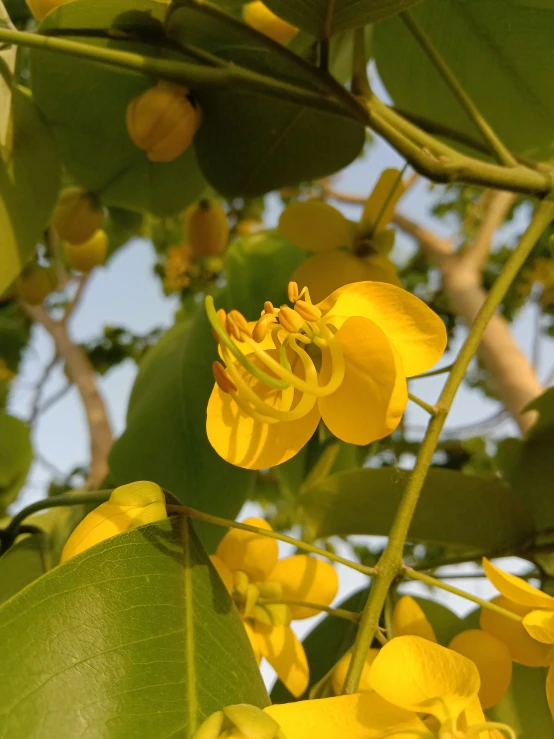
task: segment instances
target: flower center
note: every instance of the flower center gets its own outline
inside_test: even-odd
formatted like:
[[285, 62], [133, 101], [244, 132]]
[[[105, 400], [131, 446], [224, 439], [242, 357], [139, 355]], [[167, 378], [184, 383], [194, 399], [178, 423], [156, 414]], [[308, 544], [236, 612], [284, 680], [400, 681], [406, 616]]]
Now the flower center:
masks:
[[233, 599], [243, 619], [260, 622], [269, 626], [289, 625], [291, 621], [291, 615], [290, 608], [285, 604], [270, 601], [283, 599], [282, 583], [275, 581], [250, 582], [247, 574], [242, 571], [235, 571], [233, 582]]
[[[333, 394], [343, 381], [345, 368], [343, 354], [330, 323], [316, 306], [312, 304], [307, 287], [299, 292], [297, 283], [289, 282], [288, 296], [294, 308], [284, 305], [277, 309], [267, 300], [260, 318], [251, 330], [243, 314], [234, 310], [227, 314], [221, 309], [216, 312], [212, 296], [206, 297], [206, 310], [216, 339], [220, 344], [224, 365], [215, 361], [212, 367], [218, 386], [233, 398], [241, 410], [256, 420], [265, 423], [296, 420], [305, 416], [312, 410], [318, 398]], [[323, 354], [330, 367], [328, 380], [321, 383], [321, 372], [316, 368], [312, 356], [315, 350]], [[265, 351], [260, 345], [270, 335], [273, 348]], [[267, 397], [274, 401], [268, 404]], [[257, 388], [253, 380], [258, 381]]]

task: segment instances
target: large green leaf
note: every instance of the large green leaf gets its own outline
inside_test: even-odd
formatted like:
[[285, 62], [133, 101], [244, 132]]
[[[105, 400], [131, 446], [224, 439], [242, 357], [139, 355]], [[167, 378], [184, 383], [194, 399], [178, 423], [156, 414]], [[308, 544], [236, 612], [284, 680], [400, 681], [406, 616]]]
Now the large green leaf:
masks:
[[[168, 489], [187, 505], [234, 520], [245, 500], [255, 477], [253, 472], [230, 465], [217, 455], [209, 443], [205, 432], [207, 403], [214, 384], [211, 365], [217, 357], [217, 348], [205, 312], [201, 309], [193, 319], [179, 323], [169, 330], [143, 360], [130, 398], [126, 430], [113, 447], [110, 457], [110, 468], [117, 485], [140, 479], [151, 480]], [[207, 526], [201, 528], [203, 542], [208, 549], [212, 550], [223, 533], [219, 527]]]
[[404, 11], [422, 1], [420, 0], [355, 0], [313, 0], [313, 2], [301, 2], [297, 0], [265, 0], [265, 4], [278, 15], [305, 31], [318, 38], [325, 38], [344, 30], [367, 25]]
[[[154, 163], [130, 141], [125, 122], [126, 108], [133, 97], [155, 84], [155, 80], [146, 75], [118, 71], [113, 67], [39, 50], [31, 50], [31, 65], [34, 94], [38, 105], [53, 129], [66, 166], [81, 186], [99, 195], [105, 204], [164, 215], [179, 211], [199, 196], [206, 186], [197, 164], [193, 146], [171, 163]], [[157, 40], [163, 32], [162, 21], [166, 11], [166, 4], [150, 0], [78, 0], [52, 11], [41, 24], [40, 31], [46, 33], [61, 29], [87, 28], [90, 35], [78, 35], [75, 40], [102, 47], [115, 47], [119, 50], [154, 56], [168, 55]], [[128, 41], [120, 34], [116, 41], [93, 33], [94, 29], [105, 31], [113, 26], [131, 27], [149, 37], [150, 44]]]
[[19, 491], [25, 482], [33, 457], [33, 449], [31, 444], [29, 427], [19, 419], [0, 411], [0, 515], [2, 515], [6, 507], [15, 500]]
[[[432, 468], [427, 476], [409, 533], [409, 540], [456, 545], [474, 550], [478, 553], [495, 551], [527, 542], [533, 532], [532, 520], [523, 503], [500, 480], [475, 478], [456, 471]], [[388, 535], [410, 474], [393, 468], [361, 469], [334, 474], [315, 483], [299, 499], [305, 514], [309, 535], [313, 538], [353, 534]]]
[[45, 533], [28, 535], [23, 537], [0, 557], [0, 605], [32, 582], [47, 572], [49, 568], [50, 548], [50, 537]]
[[[551, 70], [554, 65], [554, 7], [552, 2], [533, 2], [518, 0], [427, 0], [414, 10], [414, 14], [481, 112], [510, 148], [539, 160], [550, 161], [554, 160], [554, 101]], [[394, 17], [375, 27], [374, 52], [380, 74], [396, 105], [412, 113], [422, 115], [476, 137], [479, 133], [446, 84], [400, 19]]]
[[[4, 126], [0, 120], [0, 261], [2, 266], [0, 273], [0, 295], [18, 275], [31, 256], [37, 243], [41, 238], [56, 200], [60, 184], [60, 162], [50, 133], [27, 92], [12, 84], [11, 89], [11, 109], [5, 97], [1, 97], [3, 107], [2, 114], [8, 113], [5, 140], [3, 136]], [[0, 88], [6, 89], [6, 83], [0, 75]]]
[[[228, 196], [256, 196], [281, 187], [330, 174], [344, 167], [359, 155], [364, 143], [364, 127], [354, 119], [317, 110], [289, 101], [261, 95], [235, 87], [222, 89], [205, 89], [196, 91], [203, 113], [202, 124], [194, 139], [199, 161], [205, 176], [212, 186]], [[210, 12], [209, 8], [178, 6], [168, 19], [168, 35], [183, 45], [198, 47], [249, 70], [300, 86], [309, 91], [325, 92], [312, 68], [288, 50], [230, 17], [221, 17]]]
[[187, 520], [173, 519], [109, 539], [42, 577], [0, 607], [0, 639], [3, 646], [0, 667], [0, 732], [11, 739], [74, 739], [79, 736], [91, 739], [170, 739], [188, 739], [207, 716], [229, 704], [245, 703], [264, 706], [269, 702], [241, 619]]
[[554, 739], [554, 727], [552, 718], [546, 698], [545, 685], [547, 670], [539, 668], [530, 668], [514, 663], [511, 683], [508, 692], [497, 705], [486, 711], [488, 720], [506, 723], [514, 730], [519, 739]]
[[[327, 674], [340, 659], [353, 645], [357, 631], [357, 626], [352, 622], [332, 616], [327, 616], [305, 637], [303, 644], [309, 664], [310, 672], [309, 684], [304, 697], [306, 697], [312, 687], [326, 676]], [[337, 607], [356, 612], [361, 612], [367, 600], [369, 589], [364, 589], [357, 592], [342, 602]], [[277, 681], [271, 693], [271, 699], [273, 703], [282, 703], [291, 702], [296, 700], [281, 682]]]
[[554, 459], [552, 453], [554, 446], [554, 389], [549, 389], [528, 407], [540, 413], [537, 423], [528, 433], [524, 440], [510, 438], [502, 441], [498, 449], [497, 460], [504, 477], [514, 490], [528, 506], [532, 513], [537, 531], [554, 527], [554, 496], [552, 492], [552, 482], [554, 475]]

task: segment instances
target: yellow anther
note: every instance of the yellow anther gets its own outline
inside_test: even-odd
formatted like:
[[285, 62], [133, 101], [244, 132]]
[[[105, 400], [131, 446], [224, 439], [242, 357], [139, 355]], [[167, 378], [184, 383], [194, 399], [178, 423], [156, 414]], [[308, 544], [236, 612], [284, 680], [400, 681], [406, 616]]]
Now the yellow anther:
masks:
[[[221, 308], [217, 310], [217, 316], [222, 326], [225, 327], [226, 323], [226, 313], [224, 309]], [[213, 336], [215, 340], [219, 343], [220, 340], [217, 334], [213, 328], [211, 330]]]
[[246, 590], [245, 600], [244, 607], [244, 614], [243, 614], [245, 618], [249, 617], [257, 607], [257, 603], [260, 593], [258, 588], [254, 584], [249, 584]]
[[240, 595], [245, 596], [249, 583], [249, 579], [247, 575], [242, 571], [234, 571], [233, 582], [234, 588]]
[[227, 316], [225, 325], [227, 332], [237, 340], [242, 341], [244, 336], [244, 335], [251, 336], [251, 332], [246, 319], [238, 310], [232, 310]]
[[271, 301], [265, 301], [264, 304], [264, 313], [273, 315], [275, 311], [274, 307]]
[[223, 392], [228, 393], [231, 391], [237, 391], [237, 388], [229, 376], [224, 366], [219, 361], [214, 361], [212, 365], [212, 370], [216, 381], [218, 385]]
[[294, 310], [306, 321], [317, 321], [322, 315], [321, 311], [318, 307], [311, 304], [302, 299], [298, 299], [295, 303]]
[[283, 328], [290, 333], [296, 333], [302, 328], [305, 322], [294, 310], [284, 304], [280, 309], [279, 314], [279, 321]]
[[262, 342], [266, 336], [268, 332], [271, 325], [277, 323], [277, 318], [273, 314], [265, 313], [258, 321], [255, 325], [252, 332], [252, 338], [258, 343]]
[[288, 284], [288, 298], [291, 303], [295, 303], [299, 296], [299, 291], [297, 283], [291, 280]]

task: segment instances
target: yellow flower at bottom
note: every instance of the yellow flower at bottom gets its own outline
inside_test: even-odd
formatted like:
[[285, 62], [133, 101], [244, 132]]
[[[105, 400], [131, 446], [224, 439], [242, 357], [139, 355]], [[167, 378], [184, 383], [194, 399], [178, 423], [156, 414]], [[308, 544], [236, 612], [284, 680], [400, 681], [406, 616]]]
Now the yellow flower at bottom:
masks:
[[276, 309], [267, 301], [260, 319], [250, 325], [238, 311], [216, 313], [211, 297], [205, 299], [209, 319], [220, 343], [220, 354], [225, 366], [215, 363], [216, 382], [207, 407], [207, 434], [210, 442], [220, 456], [235, 465], [252, 469], [272, 467], [291, 458], [309, 441], [321, 418], [335, 436], [348, 443], [366, 445], [391, 433], [397, 428], [407, 403], [407, 378], [425, 371], [438, 361], [446, 345], [446, 332], [443, 322], [418, 298], [392, 284], [365, 281], [351, 284], [337, 290], [316, 305], [312, 304], [308, 290], [299, 291], [295, 282], [289, 283], [289, 295], [294, 308], [284, 305]]
[[61, 563], [81, 553], [87, 549], [103, 541], [124, 532], [167, 518], [165, 499], [162, 489], [156, 483], [142, 481], [127, 484], [114, 489], [108, 502], [102, 504], [86, 516], [74, 530], [64, 546], [61, 557]]
[[272, 12], [264, 3], [259, 0], [255, 0], [244, 5], [243, 12], [244, 21], [249, 25], [279, 43], [286, 45], [292, 40], [298, 31], [298, 29]]
[[[338, 579], [334, 568], [328, 563], [311, 556], [296, 555], [279, 560], [277, 540], [260, 534], [239, 529], [231, 529], [220, 542], [216, 554], [211, 557], [212, 562], [237, 605], [257, 660], [265, 658], [275, 670], [279, 678], [295, 697], [302, 695], [308, 686], [309, 669], [303, 646], [289, 625], [291, 620], [308, 618], [317, 614], [317, 610], [287, 602], [300, 601], [328, 606], [335, 598], [338, 588]], [[243, 523], [262, 529], [272, 530], [264, 519], [248, 518]]]

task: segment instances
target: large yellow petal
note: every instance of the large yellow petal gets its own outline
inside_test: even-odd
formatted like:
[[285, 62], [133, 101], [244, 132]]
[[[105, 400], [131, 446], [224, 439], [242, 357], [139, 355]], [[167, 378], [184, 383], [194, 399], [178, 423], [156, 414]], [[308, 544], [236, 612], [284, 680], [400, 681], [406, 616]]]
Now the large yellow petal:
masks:
[[279, 219], [278, 229], [283, 236], [294, 245], [306, 250], [320, 252], [333, 250], [350, 245], [353, 241], [355, 226], [346, 219], [339, 210], [320, 200], [311, 200], [303, 202], [294, 202], [286, 207]]
[[[206, 427], [208, 438], [217, 453], [227, 461], [237, 466], [252, 469], [264, 469], [283, 463], [298, 453], [311, 437], [317, 427], [320, 417], [317, 403], [308, 414], [298, 420], [277, 422], [269, 424], [256, 420], [239, 408], [233, 398], [216, 384], [208, 401]], [[272, 407], [280, 408], [281, 393], [258, 381], [241, 367], [239, 371], [257, 395]], [[301, 396], [296, 390], [292, 407], [295, 408]]]
[[157, 484], [142, 481], [121, 486], [113, 491], [108, 502], [102, 504], [86, 516], [76, 528], [68, 539], [62, 551], [61, 558], [62, 563], [91, 547], [107, 539], [135, 528], [167, 518], [165, 499], [162, 489]]
[[417, 636], [394, 637], [381, 649], [371, 668], [370, 682], [374, 690], [388, 701], [406, 710], [432, 714], [442, 723], [448, 719], [458, 717], [478, 693], [480, 685], [479, 674], [473, 662], [455, 652]]
[[262, 657], [260, 645], [258, 638], [258, 636], [248, 621], [244, 620], [242, 621], [244, 626], [255, 656], [257, 662], [260, 663]]
[[383, 230], [391, 221], [398, 201], [405, 192], [405, 186], [402, 180], [402, 175], [400, 171], [396, 169], [391, 168], [383, 171], [374, 189], [366, 202], [362, 217], [362, 224], [365, 220], [373, 229], [376, 225], [378, 230]]
[[233, 577], [233, 573], [223, 560], [217, 555], [209, 555], [211, 561], [219, 576], [229, 593], [232, 594], [234, 586]]
[[313, 256], [300, 264], [296, 269], [291, 278], [301, 288], [305, 286], [309, 289], [311, 299], [314, 303], [318, 303], [339, 288], [355, 282], [372, 281], [390, 283], [401, 287], [401, 283], [393, 263], [386, 257], [372, 257], [364, 259], [345, 251], [332, 251]]
[[434, 630], [417, 601], [410, 596], [404, 595], [398, 601], [395, 606], [393, 613], [393, 632], [395, 637], [409, 635], [418, 636], [432, 642], [436, 643], [437, 639]]
[[286, 739], [381, 739], [387, 735], [396, 739], [410, 739], [433, 736], [415, 714], [403, 710], [387, 702], [375, 693], [366, 693], [270, 706], [264, 710], [278, 722]]
[[[276, 540], [272, 538], [244, 530], [231, 528], [219, 544], [215, 555], [233, 572], [240, 571], [245, 572], [252, 581], [265, 580], [276, 564], [278, 557], [278, 545]], [[271, 527], [263, 518], [248, 518], [243, 523], [270, 531]]]
[[309, 679], [309, 669], [305, 652], [302, 644], [289, 626], [268, 626], [255, 621], [254, 628], [262, 656], [266, 658], [269, 663], [274, 669], [281, 681], [293, 696], [298, 697], [302, 695], [307, 688]]
[[[407, 384], [399, 358], [384, 332], [373, 322], [364, 318], [354, 317], [345, 322], [335, 336], [344, 355], [345, 365], [344, 379], [336, 392], [317, 401], [323, 420], [331, 432], [341, 440], [353, 444], [364, 445], [385, 437], [397, 428], [407, 403]], [[324, 384], [332, 374], [328, 354], [324, 352], [320, 379]]]
[[548, 611], [534, 610], [523, 617], [523, 626], [532, 638], [544, 644], [554, 644], [554, 611]]
[[[333, 566], [329, 563], [308, 555], [296, 555], [278, 560], [274, 568], [267, 578], [270, 581], [279, 581], [283, 587], [283, 599], [308, 601], [328, 606], [335, 599], [338, 589], [338, 576]], [[290, 606], [291, 614], [293, 619], [303, 619], [318, 615], [321, 611], [297, 606]]]
[[[345, 681], [352, 657], [352, 651], [347, 651], [336, 665], [332, 677], [332, 684], [334, 692], [338, 695], [342, 693]], [[374, 689], [371, 686], [369, 677], [371, 667], [380, 650], [374, 648], [370, 648], [363, 667], [362, 674], [360, 678], [357, 693], [370, 692]]]
[[[463, 730], [475, 726], [479, 726], [486, 723], [487, 720], [484, 714], [479, 698], [475, 697], [470, 703], [468, 707], [463, 711], [458, 721], [458, 729]], [[494, 729], [491, 731], [481, 731], [478, 735], [472, 734], [472, 739], [505, 739], [504, 733], [498, 732]]]
[[490, 708], [500, 701], [507, 691], [511, 682], [512, 672], [512, 661], [510, 651], [503, 641], [486, 631], [474, 629], [461, 632], [451, 641], [449, 648], [470, 659], [476, 666], [479, 672], [481, 683], [479, 694], [480, 703], [484, 709]]
[[[529, 635], [522, 624], [505, 617], [487, 608], [483, 608], [480, 617], [480, 624], [482, 629], [492, 634], [505, 643], [509, 650], [513, 661], [529, 667], [540, 667], [549, 665], [551, 648], [539, 643]], [[511, 611], [523, 617], [530, 613], [531, 608], [517, 605], [503, 596], [496, 596], [491, 602], [501, 607]]]
[[486, 558], [483, 558], [483, 566], [485, 573], [490, 581], [500, 592], [505, 597], [517, 604], [533, 608], [545, 608], [554, 610], [554, 598], [547, 594], [540, 591], [521, 578], [505, 572], [496, 566]]
[[359, 282], [338, 289], [317, 306], [332, 319], [333, 324], [339, 327], [351, 316], [363, 316], [371, 320], [382, 329], [401, 356], [405, 374], [408, 377], [424, 372], [432, 367], [441, 357], [446, 346], [447, 339], [445, 326], [440, 318], [418, 298], [406, 291], [393, 285], [377, 282]]
[[546, 682], [546, 693], [548, 704], [553, 718], [554, 720], [554, 664], [552, 664], [548, 671]]

